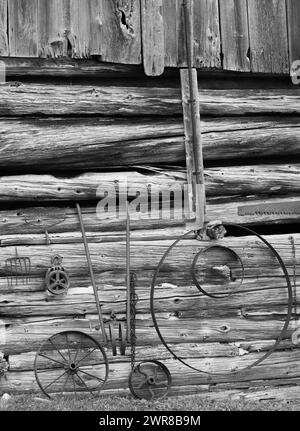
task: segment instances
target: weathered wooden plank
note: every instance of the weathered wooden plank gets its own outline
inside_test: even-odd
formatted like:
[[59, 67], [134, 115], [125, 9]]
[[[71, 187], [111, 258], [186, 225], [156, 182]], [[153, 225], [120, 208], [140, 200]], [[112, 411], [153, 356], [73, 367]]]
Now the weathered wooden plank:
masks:
[[290, 64], [294, 61], [300, 60], [300, 28], [299, 24], [300, 20], [300, 4], [298, 0], [287, 0], [288, 24], [289, 44]]
[[[212, 384], [247, 382], [249, 388], [251, 379], [266, 381], [277, 379], [286, 379], [287, 373], [291, 383], [293, 377], [295, 382], [299, 376], [299, 352], [292, 352], [283, 354], [280, 352], [274, 354], [271, 359], [251, 370], [246, 371], [242, 373], [234, 373], [233, 370], [240, 369], [245, 365], [252, 363], [257, 359], [257, 355], [249, 355], [252, 357], [234, 358], [214, 358], [208, 359], [204, 362], [196, 359], [190, 359], [190, 364], [195, 367], [201, 367], [207, 372], [219, 372], [219, 375], [213, 377], [208, 374], [198, 373], [171, 359], [165, 362], [172, 375], [172, 380], [175, 387], [185, 386], [187, 381], [193, 382], [193, 386], [200, 385], [208, 385], [206, 389]], [[21, 386], [24, 392], [37, 392], [37, 385], [33, 377], [33, 372], [8, 372], [7, 379], [3, 381], [2, 391], [11, 392], [20, 391]], [[128, 382], [128, 376], [130, 372], [130, 362], [120, 362], [111, 364], [110, 377], [106, 385], [106, 390], [122, 388], [127, 388]], [[49, 370], [42, 379], [46, 382], [50, 383], [63, 372], [61, 370]], [[53, 385], [53, 392], [58, 391], [62, 388], [55, 383]], [[67, 390], [72, 391], [72, 387], [70, 385]], [[222, 374], [223, 369], [225, 374]]]
[[11, 56], [18, 57], [38, 57], [38, 22], [37, 18], [38, 14], [38, 0], [9, 0], [8, 4], [9, 36], [9, 51]]
[[249, 52], [250, 48], [249, 39], [247, 0], [228, 0], [219, 2], [220, 12], [221, 37], [222, 41], [223, 67], [224, 69], [237, 71], [248, 72], [250, 71], [250, 63]]
[[[39, 57], [52, 58], [59, 58], [64, 56], [68, 57], [68, 32], [70, 28], [70, 0], [38, 0], [38, 53]], [[87, 4], [89, 2], [83, 2], [83, 4]]]
[[[7, 84], [0, 87], [0, 116], [37, 115], [59, 116], [66, 115], [90, 115], [95, 114], [107, 116], [169, 116], [182, 115], [182, 106], [180, 88], [138, 87], [111, 86], [67, 85], [23, 84]], [[201, 115], [210, 115], [218, 117], [269, 114], [275, 114], [292, 115], [300, 113], [300, 89], [291, 88], [284, 90], [199, 90], [201, 110]]]
[[277, 73], [281, 74], [286, 73], [289, 69], [288, 44], [288, 37], [286, 11], [286, 2], [281, 0], [272, 0], [272, 3], [268, 0], [252, 0], [248, 2], [249, 29], [251, 58], [251, 70], [254, 72]]
[[0, 0], [0, 56], [7, 56], [8, 54], [8, 37], [7, 18], [7, 11], [8, 7], [7, 0]]
[[200, 68], [222, 68], [221, 59], [220, 32], [219, 11], [219, 2], [216, 0], [202, 0], [198, 1], [194, 1], [194, 45], [195, 67]]
[[[181, 319], [168, 317], [164, 319], [158, 317], [157, 322], [161, 331], [167, 342], [171, 344], [194, 343], [202, 345], [204, 343], [242, 343], [240, 344], [258, 341], [276, 340], [285, 323], [281, 320], [251, 321], [242, 317], [226, 317], [206, 319]], [[7, 355], [36, 351], [40, 344], [53, 334], [67, 330], [82, 331], [95, 337], [98, 341], [102, 342], [102, 335], [94, 328], [99, 327], [99, 321], [96, 316], [92, 320], [78, 317], [55, 319], [51, 316], [48, 321], [13, 324], [1, 325], [0, 330], [0, 347], [2, 352]], [[142, 346], [160, 346], [161, 342], [153, 326], [150, 315], [148, 320], [137, 317], [137, 345]], [[288, 340], [294, 331], [293, 324], [284, 334], [284, 340]]]
[[77, 59], [60, 57], [59, 59], [53, 58], [15, 58], [1, 56], [0, 60], [5, 62], [8, 77], [38, 77], [42, 76], [51, 77], [61, 77], [68, 78], [77, 77], [81, 78], [94, 77], [98, 79], [105, 78], [116, 78], [121, 79], [133, 77], [144, 78], [144, 73], [142, 67], [136, 65], [114, 64], [93, 59]]
[[100, 33], [98, 36], [100, 43], [100, 53], [98, 47], [93, 45], [93, 54], [101, 54], [101, 60], [117, 63], [141, 64], [142, 60], [141, 53], [142, 48], [141, 35], [141, 7], [140, 0], [103, 0], [101, 1], [97, 0], [99, 12], [97, 18], [100, 25]]
[[[186, 184], [186, 173], [182, 170], [157, 170], [145, 167], [145, 173], [133, 172], [86, 173], [75, 177], [61, 178], [48, 175], [40, 175], [6, 176], [1, 177], [0, 190], [0, 201], [3, 202], [54, 201], [99, 200], [104, 198], [107, 190], [114, 190], [124, 198], [137, 198], [136, 190], [143, 191], [145, 198], [150, 197], [148, 187], [151, 183], [151, 196], [152, 200], [159, 199], [159, 192], [169, 193], [177, 188], [183, 190]], [[205, 170], [205, 176], [207, 196], [212, 197], [259, 195], [272, 193], [273, 198], [277, 195], [296, 194], [300, 191], [299, 176], [300, 165], [296, 164], [283, 165], [258, 165], [211, 168]], [[116, 189], [116, 181], [121, 185], [125, 183], [131, 186], [128, 195], [125, 188]], [[142, 213], [149, 208], [143, 207]]]
[[[65, 238], [63, 242], [72, 244], [72, 237], [75, 231], [79, 232], [78, 218], [75, 207], [75, 206], [46, 208], [40, 207], [28, 208], [24, 207], [13, 210], [2, 210], [0, 214], [1, 234], [1, 245], [25, 245], [33, 242], [37, 244], [44, 244], [45, 238], [43, 230], [45, 225], [48, 229], [51, 241], [55, 244], [61, 242], [55, 234], [69, 232], [69, 240]], [[295, 214], [281, 212], [243, 211], [244, 216], [239, 212], [239, 208], [262, 204], [267, 205], [270, 209], [278, 204], [288, 205], [299, 203], [299, 198], [287, 198], [281, 197], [269, 199], [263, 198], [261, 200], [246, 198], [237, 201], [230, 197], [219, 202], [208, 201], [207, 210], [207, 220], [222, 220], [226, 223], [231, 222], [252, 225], [287, 223], [297, 222], [299, 215], [295, 210]], [[175, 213], [176, 218], [151, 219], [141, 216], [138, 220], [132, 219], [131, 229], [135, 231], [134, 236], [139, 236], [145, 240], [149, 237], [153, 239], [162, 238], [166, 239], [175, 237], [187, 230], [184, 220]], [[88, 232], [99, 232], [103, 242], [106, 234], [109, 236], [118, 231], [124, 232], [125, 213], [123, 208], [119, 210], [119, 218], [116, 218], [114, 211], [110, 211], [105, 219], [96, 219], [96, 207], [82, 206], [86, 228]], [[53, 225], [53, 219], [61, 219], [60, 223]], [[44, 220], [39, 228], [39, 219]], [[45, 216], [46, 212], [50, 214], [51, 218]], [[32, 223], [27, 222], [32, 219]]]
[[[154, 120], [143, 118], [127, 120], [110, 118], [104, 119], [74, 118], [20, 119], [0, 119], [1, 134], [0, 139], [0, 168], [3, 173], [13, 174], [15, 170], [26, 173], [49, 173], [55, 171], [64, 171], [90, 170], [102, 168], [135, 165], [166, 165], [178, 164], [185, 165], [185, 154], [182, 121], [174, 119]], [[300, 149], [300, 127], [298, 118], [290, 117], [285, 118], [259, 117], [222, 118], [218, 119], [202, 118], [202, 136], [204, 160], [219, 164], [220, 160], [240, 163], [241, 159], [257, 159], [277, 157], [298, 156]]]
[[144, 69], [147, 76], [160, 76], [164, 71], [165, 62], [164, 25], [162, 10], [163, 0], [141, 0], [142, 33], [143, 57]]

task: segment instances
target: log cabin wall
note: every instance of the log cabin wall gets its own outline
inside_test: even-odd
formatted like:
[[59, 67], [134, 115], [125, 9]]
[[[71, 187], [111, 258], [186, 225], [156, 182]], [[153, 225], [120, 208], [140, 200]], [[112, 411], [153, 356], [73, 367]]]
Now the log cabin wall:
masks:
[[[6, 65], [7, 83], [0, 86], [0, 349], [9, 368], [0, 381], [0, 393], [38, 392], [33, 373], [34, 354], [47, 337], [64, 330], [81, 330], [102, 341], [98, 328], [96, 305], [88, 273], [75, 202], [81, 202], [97, 282], [106, 322], [125, 319], [125, 223], [108, 215], [106, 220], [97, 220], [96, 207], [102, 196], [97, 195], [98, 185], [110, 185], [129, 177], [132, 187], [150, 186], [161, 193], [186, 182], [183, 120], [178, 66], [184, 66], [179, 40], [182, 33], [179, 2], [164, 1], [161, 9], [155, 8], [159, 2], [134, 1], [135, 12], [113, 13], [114, 5], [125, 8], [127, 2], [1, 0], [0, 51]], [[150, 315], [150, 282], [161, 256], [171, 243], [187, 230], [184, 220], [133, 220], [132, 225], [132, 270], [137, 274], [137, 360], [158, 359], [167, 365], [173, 376], [172, 394], [203, 393], [205, 397], [300, 398], [300, 350], [290, 339], [298, 327], [300, 259], [299, 206], [300, 90], [291, 84], [288, 74], [290, 60], [300, 58], [298, 26], [291, 23], [299, 11], [299, 1], [231, 1], [198, 1], [195, 15], [197, 62], [198, 66], [207, 194], [207, 218], [251, 226], [263, 233], [284, 259], [293, 285], [293, 317], [279, 348], [268, 360], [244, 373], [214, 376], [194, 372], [173, 360], [156, 335]], [[156, 290], [155, 312], [163, 334], [179, 356], [207, 372], [227, 372], [252, 363], [271, 347], [282, 329], [287, 312], [287, 293], [284, 277], [274, 257], [255, 237], [236, 237], [234, 230], [222, 243], [237, 251], [245, 261], [246, 278], [240, 293], [216, 300], [199, 295], [189, 282], [186, 268], [199, 247], [191, 238], [184, 241], [176, 252]], [[64, 297], [51, 297], [45, 289], [45, 275], [54, 254], [60, 254], [71, 278], [71, 287]], [[115, 358], [107, 350], [111, 372], [103, 393], [127, 393], [131, 353]], [[11, 285], [5, 260], [15, 256], [16, 250], [19, 256], [31, 257], [30, 282]], [[146, 11], [164, 31], [155, 31], [162, 39], [151, 40], [143, 23]], [[130, 14], [131, 25], [123, 25], [122, 32], [113, 31], [117, 19], [124, 23]], [[144, 69], [153, 74], [165, 72], [160, 78], [145, 78]], [[163, 59], [153, 55], [158, 46], [164, 46]], [[88, 17], [96, 17], [102, 33]], [[266, 46], [276, 55], [262, 55]], [[101, 4], [100, 16], [92, 11]], [[49, 232], [50, 244], [46, 243], [45, 229]], [[273, 32], [268, 31], [266, 22], [272, 23]], [[258, 204], [266, 204], [265, 210], [257, 209]], [[78, 19], [79, 6], [83, 19]]]

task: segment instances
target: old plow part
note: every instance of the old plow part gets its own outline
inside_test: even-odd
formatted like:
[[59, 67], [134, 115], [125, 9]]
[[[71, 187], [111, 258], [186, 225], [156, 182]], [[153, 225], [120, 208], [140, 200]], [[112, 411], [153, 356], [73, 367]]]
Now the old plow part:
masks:
[[[225, 247], [217, 245], [210, 247], [201, 249], [195, 254], [194, 249], [199, 250], [199, 243], [201, 245], [201, 240], [195, 239], [194, 247], [191, 246], [190, 256], [191, 260], [190, 268], [187, 268], [187, 280], [191, 281], [201, 294], [217, 301], [229, 295], [245, 293], [245, 290], [238, 290], [243, 284], [245, 276], [245, 266], [243, 261], [239, 255], [234, 251]], [[165, 338], [158, 324], [155, 311], [155, 289], [159, 284], [159, 277], [165, 265], [171, 265], [172, 259], [172, 251], [177, 245], [186, 239], [191, 237], [196, 232], [192, 231], [188, 232], [179, 238], [170, 246], [161, 259], [153, 277], [151, 287], [150, 303], [151, 313], [155, 329], [162, 343], [175, 359], [191, 369], [198, 372], [210, 375], [222, 375], [242, 373], [260, 364], [272, 355], [279, 346], [283, 339], [289, 326], [291, 320], [293, 308], [293, 292], [291, 283], [287, 269], [281, 257], [271, 244], [264, 238], [251, 229], [235, 224], [225, 224], [224, 229], [233, 228], [238, 229], [241, 233], [257, 237], [267, 248], [272, 256], [276, 259], [283, 273], [286, 283], [286, 288], [288, 296], [286, 317], [277, 339], [267, 352], [263, 353], [261, 357], [243, 368], [235, 369], [228, 372], [220, 372], [216, 373], [205, 371], [200, 368], [192, 366], [185, 360], [177, 355], [173, 350], [171, 346]], [[209, 292], [202, 284], [205, 280], [207, 273], [212, 279], [209, 288], [214, 288], [213, 293]], [[299, 345], [299, 330], [293, 334], [293, 342]], [[220, 251], [223, 255], [223, 261], [217, 256]], [[198, 274], [198, 264], [200, 264], [200, 270]], [[207, 260], [211, 252], [212, 254], [211, 258]], [[202, 279], [198, 276], [200, 272]]]
[[19, 256], [16, 247], [15, 252], [15, 257], [7, 258], [5, 262], [5, 266], [7, 275], [8, 285], [10, 288], [19, 284], [28, 284], [29, 282], [31, 270], [31, 260], [29, 257]]
[[171, 374], [165, 365], [158, 361], [152, 360], [154, 361], [144, 361], [139, 363], [131, 372], [129, 378], [129, 387], [132, 394], [139, 399], [144, 399], [152, 401], [166, 397], [171, 387]]
[[112, 354], [114, 357], [118, 355], [118, 351], [117, 349], [119, 346], [119, 352], [122, 357], [126, 354], [127, 341], [126, 334], [126, 327], [124, 323], [122, 322], [114, 323], [112, 322], [108, 324], [108, 344], [109, 344], [111, 348]]
[[66, 331], [52, 336], [41, 345], [36, 355], [34, 365], [34, 370], [37, 383], [41, 390], [47, 397], [51, 399], [50, 394], [71, 394], [76, 398], [82, 392], [86, 393], [93, 397], [98, 396], [100, 392], [107, 380], [109, 371], [109, 364], [104, 350], [100, 344], [92, 337], [84, 333], [75, 331]]

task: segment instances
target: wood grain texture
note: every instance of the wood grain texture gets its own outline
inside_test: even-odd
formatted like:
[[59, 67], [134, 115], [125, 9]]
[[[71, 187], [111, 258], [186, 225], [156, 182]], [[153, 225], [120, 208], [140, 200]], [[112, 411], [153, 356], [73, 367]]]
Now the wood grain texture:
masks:
[[[30, 84], [9, 83], [0, 87], [0, 116], [39, 115], [57, 116], [68, 115], [90, 115], [94, 114], [106, 116], [178, 116], [182, 117], [182, 105], [180, 88], [135, 86], [95, 85], [76, 85]], [[300, 113], [300, 90], [296, 88], [282, 90], [255, 90], [251, 89], [205, 90], [199, 89], [201, 115], [222, 116], [264, 115], [275, 114], [293, 115]]]
[[[105, 61], [124, 64], [141, 64], [142, 60], [141, 23], [141, 7], [140, 0], [104, 0], [98, 1], [98, 13], [96, 13], [97, 18], [100, 25], [100, 34], [96, 36], [99, 38], [100, 48], [93, 47], [93, 54], [101, 54], [101, 59]], [[94, 31], [98, 32], [97, 27]]]
[[162, 12], [163, 4], [163, 0], [141, 0], [142, 24], [143, 57], [144, 68], [147, 76], [159, 76], [164, 72], [165, 60], [164, 24]]
[[[185, 150], [182, 120], [140, 118], [131, 120], [110, 118], [105, 119], [71, 118], [24, 119], [16, 118], [0, 120], [1, 133], [0, 138], [0, 170], [12, 174], [16, 172], [31, 173], [51, 173], [52, 171], [105, 169], [106, 166], [117, 167], [133, 165], [164, 165], [179, 164], [185, 167]], [[298, 117], [273, 118], [263, 117], [211, 118], [202, 118], [202, 136], [204, 159], [218, 166], [220, 160], [240, 163], [241, 159], [256, 159], [260, 162], [275, 157], [296, 157], [300, 150], [300, 129]]]
[[10, 55], [14, 57], [37, 57], [38, 53], [38, 0], [9, 0], [8, 4], [9, 36], [9, 47]]
[[[122, 183], [126, 182], [131, 187], [127, 198], [132, 199], [136, 197], [135, 189], [146, 192], [151, 184], [151, 192], [154, 197], [160, 192], [166, 193], [177, 188], [183, 189], [186, 182], [186, 170], [161, 170], [146, 168], [144, 172], [135, 171], [92, 173], [87, 173], [73, 177], [62, 178], [49, 175], [2, 176], [0, 186], [0, 202], [28, 202], [32, 200], [36, 202], [47, 201], [51, 202], [59, 201], [94, 200], [103, 198], [106, 190], [115, 189], [116, 182]], [[297, 194], [300, 192], [299, 174], [300, 170], [300, 164], [280, 165], [255, 165], [211, 168], [205, 169], [205, 176], [207, 196], [212, 197], [259, 195], [264, 195], [266, 191], [274, 197]], [[126, 193], [125, 189], [120, 189], [120, 196], [125, 197]]]
[[195, 67], [200, 68], [222, 68], [221, 59], [220, 32], [219, 13], [219, 2], [216, 0], [202, 0], [198, 1], [194, 1], [194, 49]]
[[221, 40], [222, 38], [223, 69], [227, 70], [231, 70], [245, 72], [249, 72], [251, 68], [250, 65], [250, 59], [248, 56], [250, 51], [248, 21], [247, 0], [228, 0], [219, 2], [220, 12]]
[[7, 13], [8, 5], [7, 0], [0, 0], [0, 56], [7, 56], [8, 54], [8, 37], [7, 18]]
[[[38, 57], [53, 58], [68, 57], [68, 41], [67, 37], [70, 29], [70, 0], [38, 0]], [[87, 2], [83, 2], [85, 5]]]
[[297, 60], [300, 60], [300, 27], [299, 23], [300, 21], [300, 2], [297, 0], [287, 0], [288, 22], [289, 46], [290, 59], [290, 63]]
[[289, 70], [288, 45], [288, 37], [286, 11], [286, 5], [285, 1], [279, 0], [250, 0], [248, 3], [248, 10], [250, 38], [251, 60], [251, 70], [254, 72], [279, 73], [287, 73]]

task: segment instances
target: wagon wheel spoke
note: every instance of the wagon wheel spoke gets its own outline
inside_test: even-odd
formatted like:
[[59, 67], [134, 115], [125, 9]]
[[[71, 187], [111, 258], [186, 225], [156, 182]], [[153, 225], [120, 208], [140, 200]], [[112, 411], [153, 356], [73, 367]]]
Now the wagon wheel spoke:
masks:
[[75, 396], [75, 399], [77, 399], [76, 384], [75, 381], [74, 376], [72, 373], [71, 375], [73, 383], [73, 387]]
[[62, 378], [60, 377], [63, 377], [67, 372], [68, 371], [64, 371], [63, 374], [62, 374], [54, 380], [44, 388], [46, 390], [47, 389], [56, 382]]
[[104, 380], [96, 376], [84, 371], [80, 369], [77, 371], [80, 372], [86, 375], [94, 378], [101, 382], [104, 382]]
[[139, 364], [137, 368], [138, 372], [144, 376], [145, 376], [146, 381], [148, 377], [148, 374], [147, 373], [142, 371], [141, 368], [141, 364]]
[[82, 345], [82, 341], [80, 338], [79, 347], [77, 347], [76, 353], [74, 358], [73, 361], [75, 364], [76, 362], [76, 360], [77, 358]]
[[66, 333], [65, 336], [67, 344], [68, 354], [70, 362], [71, 360], [71, 355], [70, 348], [69, 344], [68, 333]]
[[47, 356], [45, 354], [39, 353], [39, 357], [40, 356], [44, 358], [59, 364], [63, 366], [64, 366], [67, 364], [62, 362]]
[[82, 358], [80, 360], [77, 364], [77, 366], [85, 359], [95, 351], [97, 350], [97, 347], [96, 347], [90, 352], [89, 352]]
[[62, 390], [61, 392], [64, 393], [66, 387], [70, 377], [70, 373], [67, 373], [67, 377]]
[[57, 352], [58, 352], [65, 362], [65, 363], [69, 363], [68, 362], [67, 360], [57, 347], [50, 338], [49, 340], [50, 342], [53, 346]]
[[93, 395], [93, 391], [89, 388], [83, 379], [77, 374], [76, 373], [77, 378], [81, 381], [88, 391]]

